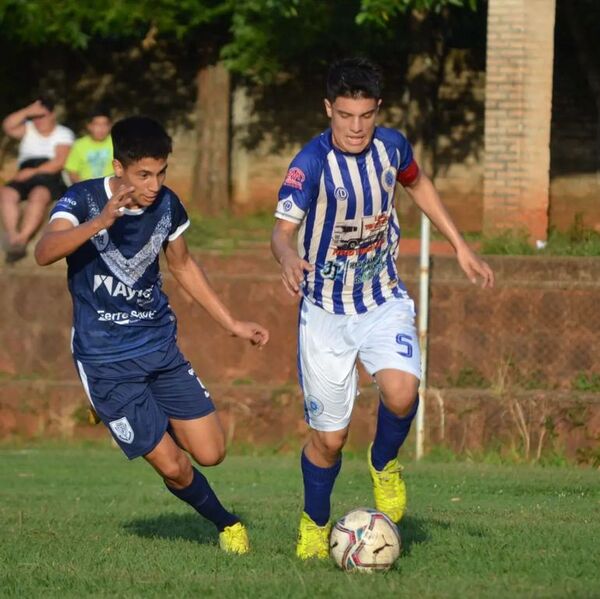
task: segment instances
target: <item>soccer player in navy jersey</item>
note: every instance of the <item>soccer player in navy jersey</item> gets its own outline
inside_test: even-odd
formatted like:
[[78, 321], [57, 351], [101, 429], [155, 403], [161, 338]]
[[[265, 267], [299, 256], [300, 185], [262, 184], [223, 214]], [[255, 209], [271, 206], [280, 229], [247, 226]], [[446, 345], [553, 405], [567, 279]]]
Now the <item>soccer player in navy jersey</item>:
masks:
[[169, 270], [180, 285], [229, 333], [261, 347], [268, 342], [269, 332], [258, 324], [236, 320], [213, 291], [202, 270], [189, 254], [183, 233], [191, 223], [182, 204], [174, 192], [164, 185], [172, 141], [160, 124], [146, 117], [129, 117], [113, 125], [114, 176], [86, 181], [72, 186], [53, 208], [48, 225], [34, 252], [38, 264], [47, 265], [66, 257], [68, 266], [68, 284], [73, 302], [73, 353], [79, 376], [92, 405], [128, 458], [143, 457], [163, 479], [168, 490], [217, 525], [220, 547], [229, 553], [247, 553], [249, 546], [246, 528], [237, 517], [222, 506], [205, 477], [192, 464], [186, 451], [203, 467], [219, 464], [225, 457], [225, 439], [212, 398], [176, 345], [176, 320], [163, 290], [158, 257], [163, 249]]
[[407, 436], [418, 406], [420, 355], [414, 320], [414, 305], [398, 275], [395, 262], [401, 233], [393, 200], [396, 181], [403, 185], [411, 198], [453, 245], [460, 267], [474, 284], [480, 278], [483, 287], [493, 287], [494, 277], [490, 267], [473, 253], [457, 230], [429, 178], [419, 169], [408, 141], [399, 131], [375, 125], [381, 101], [382, 80], [379, 69], [366, 59], [346, 59], [331, 65], [327, 80], [325, 106], [331, 127], [308, 143], [293, 160], [280, 190], [272, 239], [272, 252], [281, 266], [282, 282], [289, 293], [301, 296], [298, 341], [298, 373], [304, 396], [305, 415], [312, 432], [302, 452], [301, 463], [304, 485], [304, 509], [300, 521], [296, 554], [301, 558], [327, 558], [330, 527], [330, 497], [340, 466], [357, 389], [356, 359], [360, 360], [377, 384], [380, 394], [376, 434], [368, 453], [368, 465], [373, 484], [376, 507], [397, 523], [405, 513], [406, 491], [397, 454]]

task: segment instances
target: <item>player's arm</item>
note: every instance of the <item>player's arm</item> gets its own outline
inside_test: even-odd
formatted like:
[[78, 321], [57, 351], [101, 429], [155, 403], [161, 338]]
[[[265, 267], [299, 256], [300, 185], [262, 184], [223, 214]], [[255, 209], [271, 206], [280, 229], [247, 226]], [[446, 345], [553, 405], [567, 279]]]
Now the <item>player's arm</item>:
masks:
[[20, 139], [24, 136], [26, 129], [25, 124], [26, 120], [41, 115], [45, 114], [45, 109], [39, 100], [26, 107], [10, 114], [3, 120], [2, 127], [5, 134], [15, 139]]
[[57, 145], [55, 148], [55, 157], [47, 161], [36, 167], [25, 168], [18, 171], [14, 178], [15, 181], [24, 181], [36, 175], [59, 173], [63, 168], [69, 152], [70, 146], [68, 145]]
[[221, 301], [207, 279], [203, 271], [190, 254], [183, 235], [179, 236], [173, 240], [168, 242], [165, 253], [169, 270], [177, 281], [192, 298], [208, 312], [210, 316], [226, 330], [234, 336], [250, 340], [254, 345], [263, 346], [268, 342], [269, 336], [268, 330], [258, 324], [252, 322], [240, 321], [234, 318], [227, 308]]
[[124, 215], [124, 209], [132, 203], [129, 194], [135, 189], [132, 187], [121, 187], [111, 198], [97, 217], [76, 225], [67, 218], [57, 218], [48, 224], [42, 236], [36, 245], [34, 255], [38, 265], [45, 266], [53, 263], [71, 254], [100, 231], [110, 228], [118, 218]]
[[298, 254], [294, 246], [295, 235], [299, 225], [293, 222], [277, 218], [272, 232], [271, 243], [271, 249], [274, 256], [277, 261], [281, 266], [281, 277], [285, 288], [292, 295], [301, 295], [300, 285], [304, 279], [304, 271], [314, 271], [314, 266], [301, 258]]
[[451, 217], [444, 206], [438, 193], [430, 179], [420, 172], [416, 179], [404, 187], [413, 200], [454, 247], [459, 264], [471, 282], [477, 283], [477, 276], [481, 277], [483, 288], [494, 286], [494, 275], [489, 265], [474, 254], [460, 234]]

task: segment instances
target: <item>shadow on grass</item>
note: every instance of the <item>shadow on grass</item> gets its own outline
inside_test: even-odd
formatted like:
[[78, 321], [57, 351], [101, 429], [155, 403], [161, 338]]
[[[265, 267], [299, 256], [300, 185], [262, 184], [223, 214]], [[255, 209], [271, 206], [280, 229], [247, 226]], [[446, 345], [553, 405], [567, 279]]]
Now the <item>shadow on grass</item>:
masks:
[[416, 517], [406, 516], [401, 522], [399, 527], [402, 543], [402, 555], [409, 555], [414, 544], [418, 545], [427, 541], [430, 537], [426, 529], [431, 523], [431, 521]]
[[[436, 529], [448, 530], [454, 526], [451, 522], [434, 518], [423, 518], [406, 516], [402, 521], [399, 527], [401, 536], [403, 549], [402, 553], [409, 556], [413, 545], [418, 545], [429, 540]], [[485, 529], [477, 526], [466, 526], [459, 526], [461, 533], [465, 533], [470, 536], [482, 538], [487, 536]]]
[[139, 518], [123, 523], [123, 527], [128, 533], [147, 538], [178, 539], [193, 541], [202, 544], [215, 544], [218, 536], [215, 526], [211, 522], [192, 512], [188, 514], [171, 513], [149, 518]]

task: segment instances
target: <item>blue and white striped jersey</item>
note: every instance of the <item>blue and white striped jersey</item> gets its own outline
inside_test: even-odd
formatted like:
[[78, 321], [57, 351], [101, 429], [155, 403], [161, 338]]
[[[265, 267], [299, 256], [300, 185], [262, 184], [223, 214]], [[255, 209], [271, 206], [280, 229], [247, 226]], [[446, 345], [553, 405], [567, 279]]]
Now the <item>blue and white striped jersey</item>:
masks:
[[406, 185], [412, 183], [419, 173], [410, 144], [399, 131], [376, 126], [371, 144], [360, 154], [345, 153], [333, 146], [331, 130], [327, 130], [307, 144], [293, 160], [279, 193], [276, 217], [299, 224], [298, 239], [298, 254], [316, 267], [313, 272], [305, 274], [303, 293], [308, 300], [329, 312], [339, 314], [362, 314], [393, 297], [408, 297], [405, 287], [398, 275], [395, 261], [398, 251], [400, 229], [394, 203], [394, 191], [397, 180]]

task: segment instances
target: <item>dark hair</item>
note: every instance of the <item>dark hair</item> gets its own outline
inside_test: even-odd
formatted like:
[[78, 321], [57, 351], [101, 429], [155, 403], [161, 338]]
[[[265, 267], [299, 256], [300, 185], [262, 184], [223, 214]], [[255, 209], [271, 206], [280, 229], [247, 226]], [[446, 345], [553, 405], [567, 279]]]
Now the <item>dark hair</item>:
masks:
[[111, 120], [111, 113], [107, 106], [102, 104], [97, 104], [88, 111], [86, 115], [86, 122], [90, 122], [96, 117], [105, 117]]
[[172, 141], [170, 137], [159, 123], [151, 118], [140, 116], [126, 117], [113, 125], [111, 133], [113, 144], [113, 156], [125, 167], [144, 158], [164, 159], [172, 152]]
[[333, 103], [337, 97], [368, 98], [380, 99], [383, 86], [382, 74], [379, 67], [366, 58], [355, 57], [343, 59], [335, 62], [331, 65], [328, 73], [326, 85], [326, 98]]
[[56, 105], [56, 104], [55, 100], [51, 97], [47, 95], [43, 95], [38, 98], [39, 102], [50, 112], [53, 112]]

